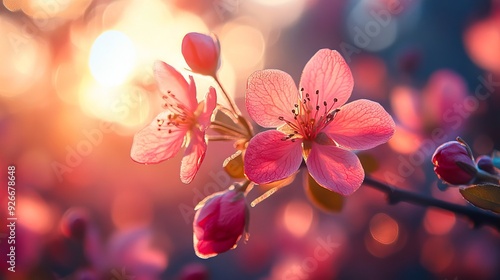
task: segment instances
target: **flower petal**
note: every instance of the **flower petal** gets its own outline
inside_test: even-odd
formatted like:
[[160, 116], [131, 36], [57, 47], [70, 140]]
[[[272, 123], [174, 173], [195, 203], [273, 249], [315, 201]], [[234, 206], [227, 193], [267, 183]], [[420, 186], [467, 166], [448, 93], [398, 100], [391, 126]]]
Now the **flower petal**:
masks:
[[195, 254], [199, 257], [203, 259], [207, 259], [208, 258], [213, 257], [221, 253], [228, 251], [228, 250], [236, 248], [239, 238], [232, 238], [220, 240], [200, 240], [193, 234], [193, 239]]
[[[316, 105], [323, 106], [323, 102], [327, 102], [327, 108], [332, 110], [341, 106], [349, 99], [354, 85], [352, 74], [347, 64], [341, 55], [337, 51], [326, 49], [321, 49], [312, 57], [306, 65], [303, 71], [300, 83], [300, 88], [304, 88], [304, 94], [308, 92], [310, 99], [310, 108], [313, 110]], [[333, 102], [335, 97], [338, 102]], [[315, 94], [318, 89], [319, 94]], [[306, 97], [304, 95], [302, 99]]]
[[185, 135], [187, 131], [178, 129], [174, 127], [169, 133], [169, 129], [158, 130], [158, 119], [167, 119], [167, 117], [170, 113], [166, 111], [159, 114], [151, 123], [151, 124], [141, 130], [135, 134], [131, 150], [131, 158], [138, 163], [147, 163], [149, 164], [158, 163], [164, 160], [171, 158], [176, 155], [183, 143]]
[[182, 183], [188, 184], [192, 181], [200, 167], [201, 164], [204, 158], [207, 147], [204, 136], [205, 136], [205, 133], [199, 130], [195, 129], [190, 132], [190, 136], [189, 144], [185, 151], [184, 156], [181, 162], [181, 167], [180, 176]]
[[316, 143], [313, 143], [311, 151], [307, 159], [307, 165], [309, 172], [319, 185], [345, 196], [350, 195], [360, 187], [364, 178], [364, 171], [358, 158], [353, 152], [329, 145], [320, 145]]
[[198, 118], [198, 123], [202, 126], [201, 130], [204, 130], [210, 125], [211, 119], [212, 114], [215, 108], [217, 103], [216, 92], [214, 88], [210, 87], [204, 101], [203, 111], [201, 113]]
[[285, 141], [281, 140], [287, 135], [275, 130], [270, 130], [258, 134], [251, 139], [247, 148], [244, 160], [245, 173], [249, 179], [258, 184], [264, 184], [283, 179], [293, 174], [299, 167], [302, 161], [301, 150], [302, 152], [301, 139], [296, 139], [295, 143], [290, 140]]
[[334, 119], [323, 131], [332, 139], [342, 147], [348, 149], [363, 150], [372, 148], [388, 141], [394, 133], [395, 129], [395, 124], [392, 118], [379, 103], [364, 99], [360, 99], [347, 104], [339, 109], [341, 110], [336, 114]]
[[255, 72], [248, 78], [246, 96], [246, 105], [248, 113], [255, 122], [261, 126], [266, 127], [276, 127], [285, 123], [278, 118], [282, 117], [293, 121], [293, 114], [290, 110], [294, 109], [294, 104], [298, 103], [298, 92], [292, 77], [288, 74], [279, 70], [264, 70]]
[[171, 92], [179, 102], [185, 106], [187, 110], [193, 112], [197, 107], [196, 92], [196, 88], [192, 77], [190, 77], [190, 84], [188, 84], [185, 78], [176, 70], [171, 66], [161, 61], [156, 61], [154, 65], [154, 76], [160, 91], [165, 95], [169, 92]]

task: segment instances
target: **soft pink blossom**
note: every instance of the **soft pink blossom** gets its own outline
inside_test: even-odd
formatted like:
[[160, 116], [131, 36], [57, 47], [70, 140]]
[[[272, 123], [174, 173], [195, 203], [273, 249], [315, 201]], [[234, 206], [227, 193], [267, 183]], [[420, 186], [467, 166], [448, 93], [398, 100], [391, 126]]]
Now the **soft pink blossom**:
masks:
[[205, 131], [209, 125], [211, 116], [216, 105], [216, 94], [215, 89], [211, 87], [204, 100], [198, 103], [196, 97], [196, 87], [192, 76], [189, 77], [189, 84], [182, 75], [171, 66], [158, 60], [154, 66], [154, 73], [156, 81], [165, 101], [165, 110], [158, 115], [150, 124], [135, 135], [131, 151], [131, 156], [134, 161], [150, 164], [157, 163], [171, 158], [176, 155], [182, 146], [187, 146], [181, 165], [181, 181], [189, 184], [195, 176], [204, 158], [206, 148]]
[[195, 253], [201, 258], [208, 258], [235, 248], [239, 239], [243, 234], [248, 221], [248, 211], [243, 192], [239, 190], [227, 190], [229, 191], [218, 192], [207, 198], [202, 202], [203, 206], [196, 212], [193, 223], [193, 237]]
[[297, 89], [291, 76], [279, 70], [269, 70], [257, 71], [249, 77], [246, 96], [246, 107], [253, 120], [263, 127], [275, 127], [279, 129], [266, 131], [258, 134], [249, 142], [245, 157], [245, 172], [249, 179], [259, 184], [263, 184], [286, 178], [298, 170], [304, 157], [310, 174], [321, 186], [344, 195], [350, 195], [363, 184], [364, 172], [359, 160], [352, 150], [360, 150], [369, 149], [388, 141], [394, 132], [395, 125], [393, 119], [379, 103], [362, 99], [344, 105], [349, 98], [353, 88], [353, 80], [349, 67], [338, 52], [323, 48], [315, 54], [306, 65], [303, 71], [300, 83], [300, 90]]

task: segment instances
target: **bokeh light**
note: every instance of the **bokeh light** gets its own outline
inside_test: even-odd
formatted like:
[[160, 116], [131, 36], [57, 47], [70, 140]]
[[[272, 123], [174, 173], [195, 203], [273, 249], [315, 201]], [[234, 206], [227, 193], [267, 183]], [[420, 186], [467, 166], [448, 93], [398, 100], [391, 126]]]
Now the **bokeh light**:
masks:
[[39, 234], [46, 234], [50, 232], [55, 226], [54, 214], [56, 214], [49, 204], [46, 203], [42, 198], [35, 194], [27, 194], [22, 196], [19, 201], [19, 204], [24, 206], [22, 207], [18, 207], [17, 214], [19, 220], [22, 225], [30, 230]]
[[498, 51], [500, 44], [500, 14], [496, 13], [485, 19], [479, 20], [471, 24], [464, 33], [464, 43], [469, 55], [474, 62], [481, 67], [498, 73], [500, 72], [500, 55]]
[[380, 243], [386, 245], [392, 244], [397, 241], [399, 230], [398, 223], [394, 219], [387, 215], [382, 213], [379, 213], [372, 217], [370, 221], [370, 231], [373, 238]]
[[424, 220], [424, 226], [427, 231], [432, 234], [437, 235], [443, 235], [448, 233], [452, 229], [455, 224], [456, 220], [455, 214], [452, 213], [434, 209], [427, 209]]
[[94, 78], [101, 84], [107, 86], [114, 86], [122, 84], [127, 78], [134, 66], [136, 57], [136, 52], [133, 42], [122, 32], [114, 30], [108, 30], [99, 35], [94, 42], [91, 49], [89, 61], [90, 70]]
[[292, 201], [287, 204], [284, 210], [283, 215], [283, 221], [286, 228], [292, 235], [298, 238], [303, 237], [309, 230], [312, 224], [314, 215], [313, 210], [309, 205], [303, 202], [297, 201]]
[[39, 37], [32, 33], [35, 29], [27, 23], [21, 24], [18, 22], [13, 21], [6, 17], [0, 17], [0, 32], [7, 35], [0, 37], [0, 53], [2, 53], [2, 63], [0, 67], [0, 82], [2, 86], [0, 90], [0, 96], [7, 97], [12, 97], [26, 92], [47, 70], [50, 57], [47, 44]]

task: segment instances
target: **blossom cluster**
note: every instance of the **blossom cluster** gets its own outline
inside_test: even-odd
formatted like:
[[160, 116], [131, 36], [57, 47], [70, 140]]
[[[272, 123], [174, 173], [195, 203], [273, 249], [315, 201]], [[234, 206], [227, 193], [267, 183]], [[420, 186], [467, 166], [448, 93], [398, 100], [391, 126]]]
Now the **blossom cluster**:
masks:
[[[135, 135], [130, 155], [134, 161], [146, 164], [158, 163], [173, 157], [185, 146], [185, 151], [181, 162], [180, 179], [187, 184], [193, 180], [203, 161], [208, 143], [212, 140], [227, 140], [235, 142], [236, 153], [224, 162], [242, 165], [243, 174], [229, 174], [237, 181], [225, 191], [213, 194], [198, 204], [193, 224], [193, 236], [195, 252], [199, 257], [207, 258], [234, 248], [248, 227], [249, 213], [246, 196], [254, 185], [272, 185], [271, 191], [290, 184], [304, 161], [309, 175], [321, 187], [344, 196], [352, 195], [361, 185], [364, 178], [364, 169], [354, 151], [370, 149], [388, 141], [394, 133], [395, 124], [392, 118], [379, 103], [363, 99], [348, 103], [354, 84], [351, 72], [343, 57], [335, 50], [321, 49], [306, 63], [298, 88], [290, 75], [282, 71], [273, 69], [257, 71], [248, 78], [246, 93], [246, 109], [252, 120], [263, 128], [276, 128], [254, 134], [252, 126], [242, 115], [222, 87], [217, 91], [213, 86], [208, 89], [205, 99], [199, 102], [196, 98], [197, 91], [193, 76], [189, 75], [188, 80], [172, 66], [159, 60], [154, 64], [154, 76], [163, 101], [163, 111], [147, 126]], [[217, 74], [220, 63], [220, 45], [216, 36], [189, 32], [182, 41], [182, 54], [193, 73], [210, 76], [220, 85]], [[217, 104], [218, 94], [228, 100], [230, 109]], [[217, 113], [225, 114], [233, 123], [229, 124], [217, 119]], [[265, 194], [251, 204], [254, 205], [271, 194], [271, 192]]]
[[[239, 168], [226, 170], [235, 181], [227, 190], [213, 194], [203, 200], [195, 207], [196, 213], [193, 223], [193, 238], [195, 253], [202, 258], [208, 258], [234, 248], [243, 235], [248, 239], [249, 211], [246, 198], [254, 185], [266, 185], [271, 189], [252, 202], [252, 207], [279, 189], [291, 183], [302, 166], [306, 166], [307, 182], [342, 196], [350, 196], [362, 185], [365, 175], [363, 167], [355, 151], [370, 149], [387, 142], [394, 134], [395, 126], [394, 120], [379, 103], [364, 99], [347, 103], [352, 93], [354, 82], [349, 66], [336, 50], [320, 49], [305, 65], [298, 88], [290, 75], [280, 70], [270, 69], [257, 71], [248, 77], [245, 100], [246, 108], [249, 116], [257, 125], [269, 129], [255, 134], [252, 126], [221, 86], [217, 73], [220, 63], [220, 45], [216, 36], [197, 33], [188, 33], [182, 43], [182, 54], [193, 73], [211, 76], [219, 86], [219, 90], [209, 86], [205, 99], [198, 102], [196, 85], [192, 74], [187, 79], [177, 70], [166, 62], [158, 61], [154, 64], [154, 73], [157, 85], [164, 102], [163, 109], [150, 124], [135, 135], [130, 155], [134, 161], [146, 164], [158, 163], [173, 157], [185, 146], [184, 155], [181, 163], [180, 180], [188, 185], [195, 177], [204, 159], [208, 141], [234, 141], [235, 153], [225, 160], [223, 166], [233, 165]], [[462, 196], [474, 205], [498, 212], [497, 204], [489, 205], [490, 201], [484, 202], [483, 196], [498, 196], [498, 176], [497, 167], [489, 156], [483, 155], [475, 161], [470, 148], [464, 141], [459, 138], [437, 148], [432, 158], [435, 172], [440, 179], [451, 185], [474, 186], [461, 189]], [[217, 97], [224, 97], [230, 106], [225, 107], [217, 103]]]

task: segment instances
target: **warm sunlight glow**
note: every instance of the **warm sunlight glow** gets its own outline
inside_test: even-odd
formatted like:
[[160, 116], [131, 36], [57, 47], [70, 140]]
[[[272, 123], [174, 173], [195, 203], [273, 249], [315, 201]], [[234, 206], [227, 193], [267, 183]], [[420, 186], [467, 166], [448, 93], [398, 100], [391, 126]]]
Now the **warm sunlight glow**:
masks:
[[416, 90], [410, 87], [406, 86], [397, 86], [392, 90], [390, 99], [394, 114], [401, 123], [401, 124], [410, 129], [419, 130], [422, 126], [422, 118], [421, 114], [419, 110], [419, 102], [421, 102], [419, 99], [420, 93]]
[[289, 5], [287, 4], [292, 3], [296, 0], [275, 0], [271, 1], [261, 0], [252, 0], [255, 2], [263, 5], [270, 6], [274, 6]]
[[36, 196], [27, 195], [29, 196], [19, 197], [19, 204], [23, 205], [23, 207], [18, 207], [16, 212], [18, 220], [22, 225], [30, 230], [35, 232], [39, 234], [44, 234], [48, 232], [53, 229], [54, 223], [53, 214], [48, 204], [47, 204], [40, 198]]
[[44, 94], [39, 91], [29, 91], [30, 86], [40, 78], [47, 69], [50, 59], [50, 55], [47, 44], [42, 40], [35, 36], [27, 35], [30, 31], [28, 27], [10, 19], [9, 17], [0, 17], [0, 33], [6, 35], [0, 37], [0, 53], [2, 57], [2, 62], [0, 65], [0, 97], [13, 97], [23, 93], [38, 95]]
[[122, 84], [127, 79], [135, 64], [136, 54], [135, 48], [133, 42], [123, 33], [112, 29], [101, 34], [94, 42], [91, 49], [89, 61], [89, 66], [93, 77], [101, 84], [107, 86], [114, 86]]
[[388, 142], [389, 146], [396, 152], [404, 154], [411, 154], [416, 152], [420, 146], [422, 142], [421, 136], [408, 129], [403, 126], [398, 125], [393, 136]]
[[300, 18], [307, 4], [307, 0], [277, 0], [275, 1], [257, 0], [247, 1], [246, 0], [245, 5], [241, 5], [243, 10], [249, 14], [253, 14], [253, 18], [258, 19], [263, 29], [271, 28], [275, 28], [279, 26], [286, 26], [291, 24]]
[[3, 0], [3, 4], [9, 11], [13, 12], [17, 11], [22, 8], [23, 2], [24, 1], [15, 0]]
[[147, 225], [151, 222], [152, 218], [152, 214], [153, 210], [150, 203], [138, 192], [131, 191], [123, 192], [115, 198], [112, 204], [112, 208], [111, 212], [112, 220], [116, 227], [120, 228], [124, 228]]
[[286, 229], [293, 235], [298, 238], [303, 237], [307, 233], [311, 226], [313, 218], [313, 211], [311, 207], [307, 204], [299, 201], [292, 201], [285, 206], [284, 214], [283, 218]]
[[[220, 39], [222, 45], [230, 45], [234, 47], [230, 48], [222, 50], [237, 70], [241, 69], [244, 70], [249, 69], [256, 70], [254, 68], [263, 66], [261, 62], [265, 49], [265, 41], [261, 32], [257, 29], [247, 25], [233, 24], [228, 24], [226, 28], [223, 29]], [[240, 55], [243, 53], [245, 54], [244, 56]]]

